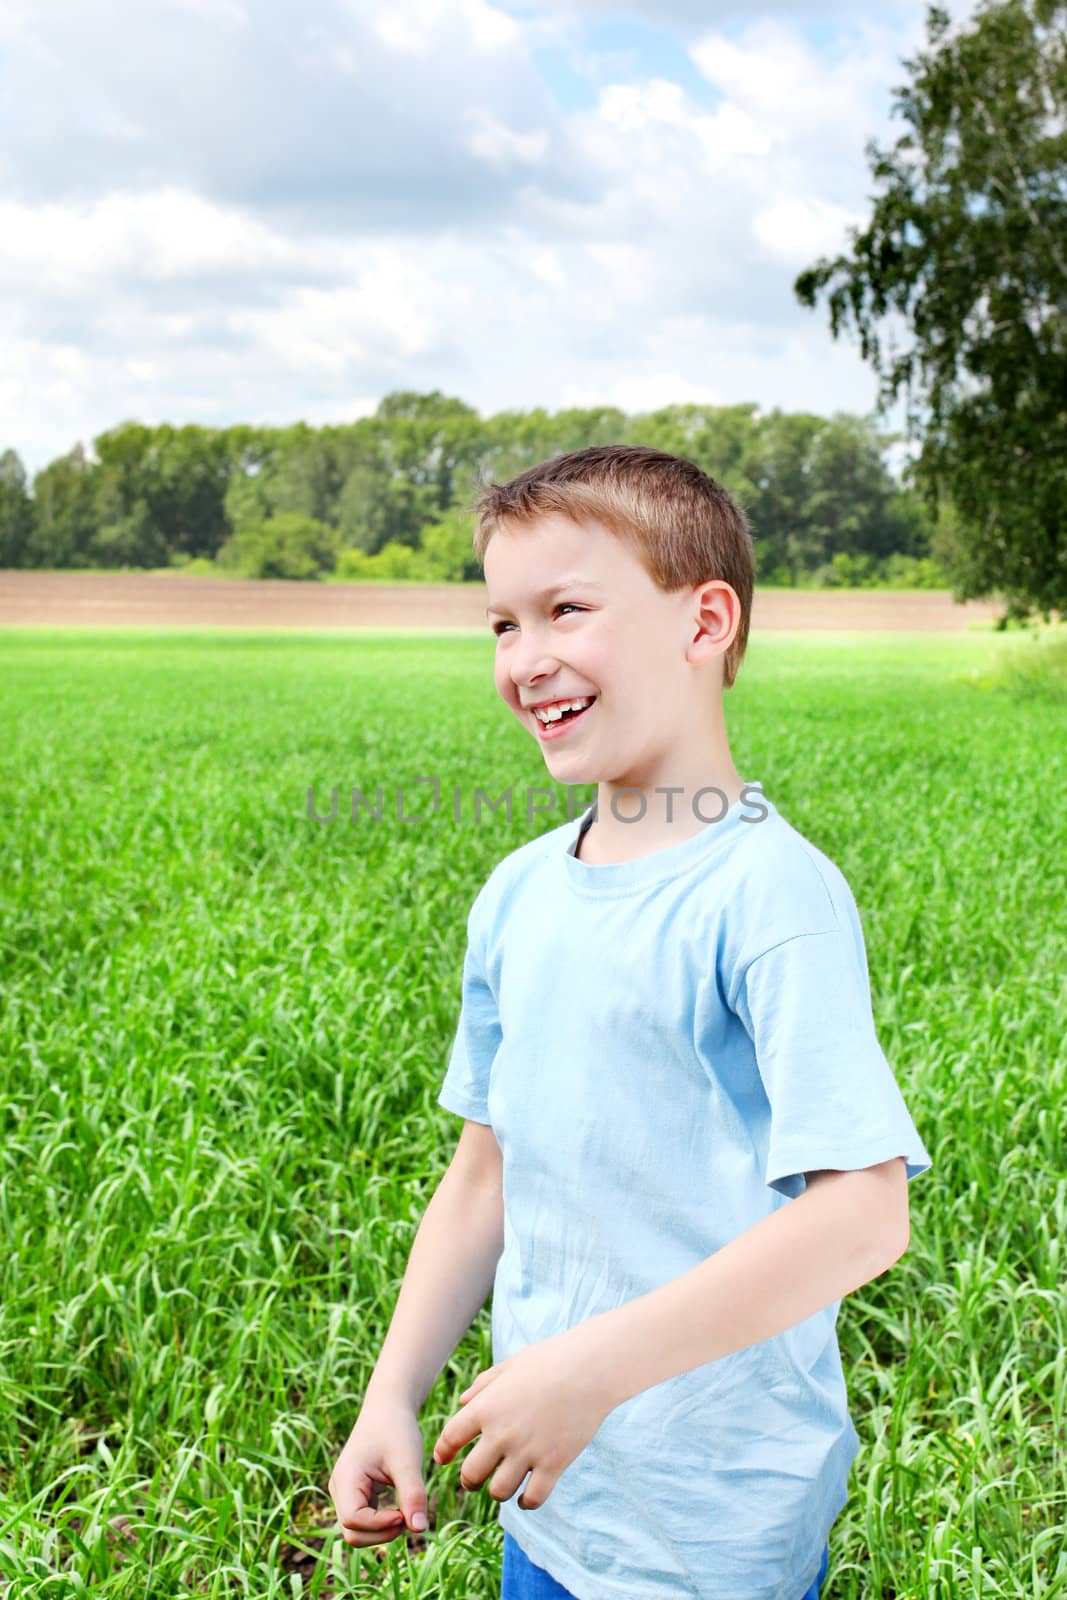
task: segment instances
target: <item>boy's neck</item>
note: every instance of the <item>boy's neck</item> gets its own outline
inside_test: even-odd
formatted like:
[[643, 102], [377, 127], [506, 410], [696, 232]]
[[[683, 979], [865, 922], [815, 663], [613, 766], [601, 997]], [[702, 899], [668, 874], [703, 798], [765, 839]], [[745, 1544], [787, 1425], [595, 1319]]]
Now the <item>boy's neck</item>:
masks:
[[[577, 857], [588, 864], [617, 864], [642, 857], [684, 842], [714, 823], [740, 800], [744, 782], [730, 760], [725, 767], [713, 768], [687, 783], [680, 777], [675, 784], [663, 783], [638, 793], [628, 787], [602, 783], [598, 785], [596, 817], [580, 838]], [[683, 792], [663, 793], [666, 788]]]

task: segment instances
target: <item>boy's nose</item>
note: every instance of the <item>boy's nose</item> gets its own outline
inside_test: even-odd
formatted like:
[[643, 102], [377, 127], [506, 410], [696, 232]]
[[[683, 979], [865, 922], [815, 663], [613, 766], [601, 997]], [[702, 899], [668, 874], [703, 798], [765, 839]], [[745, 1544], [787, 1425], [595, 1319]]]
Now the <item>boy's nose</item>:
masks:
[[538, 652], [532, 649], [517, 661], [513, 658], [509, 665], [513, 686], [523, 699], [536, 698], [539, 685], [549, 683], [558, 675], [559, 664], [557, 659], [542, 649]]

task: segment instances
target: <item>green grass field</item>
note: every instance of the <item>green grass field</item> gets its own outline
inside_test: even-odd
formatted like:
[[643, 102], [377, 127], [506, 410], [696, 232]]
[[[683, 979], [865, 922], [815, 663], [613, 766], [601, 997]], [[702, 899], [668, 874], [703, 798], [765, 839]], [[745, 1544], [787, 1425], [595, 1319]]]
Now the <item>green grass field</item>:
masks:
[[[464, 1455], [438, 1469], [428, 1451], [474, 1373], [491, 1361], [488, 1305], [442, 1374], [422, 1412], [430, 1533], [355, 1552], [336, 1538], [326, 1485], [386, 1331], [414, 1232], [459, 1135], [460, 1121], [435, 1105], [458, 1013], [467, 908], [493, 864], [567, 811], [526, 819], [525, 786], [550, 783], [540, 752], [494, 695], [490, 637], [18, 631], [0, 635], [2, 891], [0, 1379], [0, 1595], [172, 1600], [183, 1595], [497, 1597], [502, 1539], [492, 1498], [458, 1484]], [[736, 765], [847, 874], [863, 916], [879, 1035], [935, 1164], [911, 1185], [911, 1248], [893, 1269], [842, 1303], [838, 1329], [861, 1450], [832, 1540], [827, 1598], [1067, 1596], [1064, 1090], [1067, 700], [1047, 674], [996, 667], [1002, 642], [981, 633], [962, 636], [757, 636], [726, 707]], [[386, 798], [383, 822], [344, 820], [352, 787]], [[308, 819], [308, 788], [341, 790], [336, 823]], [[517, 811], [472, 819], [475, 788], [495, 797], [512, 785]], [[409, 816], [430, 811], [430, 776], [441, 779], [441, 814], [418, 825], [395, 821], [398, 788]]]

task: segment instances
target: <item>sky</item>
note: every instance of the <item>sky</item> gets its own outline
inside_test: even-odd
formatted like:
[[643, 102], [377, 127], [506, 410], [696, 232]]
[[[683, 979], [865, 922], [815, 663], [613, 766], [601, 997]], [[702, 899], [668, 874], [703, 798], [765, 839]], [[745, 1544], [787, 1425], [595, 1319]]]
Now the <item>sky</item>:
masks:
[[355, 421], [394, 389], [457, 395], [485, 416], [502, 409], [612, 405], [634, 414], [672, 403], [756, 403], [763, 409], [872, 412], [877, 381], [851, 338], [831, 339], [826, 310], [800, 307], [791, 285], [800, 270], [847, 247], [847, 227], [864, 223], [872, 187], [864, 145], [899, 136], [891, 95], [925, 36], [922, 0], [811, 0], [806, 4], [661, 0], [315, 0], [4, 0], [0, 10], [0, 449], [15, 448], [30, 472], [123, 420], [205, 424]]

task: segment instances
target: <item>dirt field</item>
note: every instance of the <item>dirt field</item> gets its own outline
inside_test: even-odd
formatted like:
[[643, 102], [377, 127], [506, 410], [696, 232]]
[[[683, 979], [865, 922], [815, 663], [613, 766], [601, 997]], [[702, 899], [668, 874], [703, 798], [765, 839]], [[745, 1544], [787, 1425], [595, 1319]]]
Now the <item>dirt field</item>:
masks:
[[[350, 585], [123, 574], [119, 575], [4, 571], [0, 573], [0, 626], [221, 626], [283, 628], [489, 628], [484, 615], [486, 599], [482, 585]], [[751, 630], [962, 632], [995, 619], [1001, 608], [985, 601], [954, 605], [948, 592], [934, 591], [756, 591]]]

